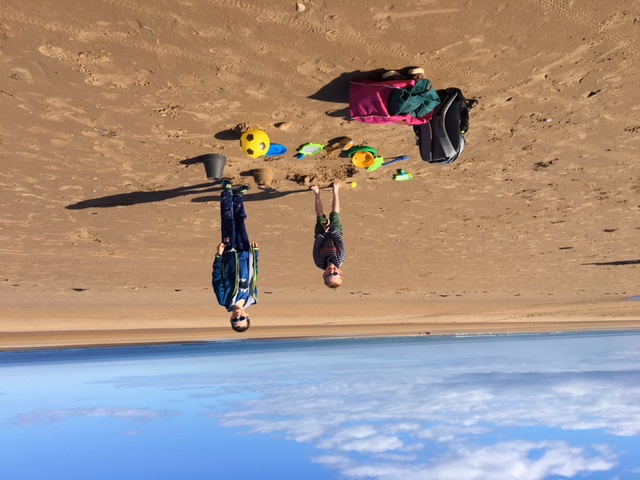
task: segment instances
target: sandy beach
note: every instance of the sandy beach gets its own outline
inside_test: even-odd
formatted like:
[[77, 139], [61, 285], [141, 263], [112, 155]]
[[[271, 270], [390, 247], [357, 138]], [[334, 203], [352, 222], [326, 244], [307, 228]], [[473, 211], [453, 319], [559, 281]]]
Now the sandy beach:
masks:
[[[529, 0], [512, 5], [496, 2], [366, 2], [181, 0], [177, 2], [99, 0], [82, 5], [65, 0], [32, 4], [8, 0], [0, 11], [0, 214], [0, 350], [223, 340], [344, 336], [421, 335], [640, 329], [640, 166], [640, 5], [623, 2]], [[480, 103], [471, 112], [467, 149], [455, 163], [441, 167], [421, 161], [411, 127], [366, 125], [349, 120], [347, 110], [348, 80], [413, 65], [422, 66], [435, 88], [457, 87]], [[250, 308], [252, 328], [242, 335], [233, 332], [211, 289], [211, 265], [220, 236], [219, 185], [209, 182], [197, 157], [218, 152], [228, 157], [224, 176], [252, 186], [246, 197], [249, 236], [260, 245], [259, 303]], [[342, 214], [347, 250], [343, 285], [334, 291], [325, 287], [312, 258], [314, 211], [311, 184], [320, 184], [327, 205], [334, 180], [341, 181]], [[325, 143], [339, 136], [350, 136], [356, 144], [374, 146], [383, 157], [411, 156], [401, 167], [415, 177], [411, 182], [394, 182], [394, 166], [369, 173], [353, 167], [349, 158], [320, 154], [296, 161], [295, 149], [306, 142]], [[260, 128], [290, 151], [282, 157], [253, 159], [243, 154], [234, 131], [239, 126]], [[267, 165], [275, 174], [270, 189], [258, 188], [249, 171]]]

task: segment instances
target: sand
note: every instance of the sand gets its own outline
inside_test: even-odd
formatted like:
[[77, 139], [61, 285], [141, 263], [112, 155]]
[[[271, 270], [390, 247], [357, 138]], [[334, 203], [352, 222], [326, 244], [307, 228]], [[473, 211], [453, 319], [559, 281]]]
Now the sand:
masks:
[[[632, 329], [640, 328], [640, 258], [638, 236], [640, 229], [640, 5], [619, 1], [531, 1], [508, 5], [501, 2], [323, 2], [260, 1], [252, 3], [201, 0], [170, 2], [99, 0], [82, 5], [65, 0], [32, 4], [7, 0], [0, 11], [0, 210], [0, 349], [326, 336], [451, 334]], [[457, 87], [480, 104], [472, 110], [467, 149], [455, 164], [437, 167], [421, 161], [409, 126], [370, 126], [350, 121], [345, 113], [348, 79], [412, 65], [421, 65], [436, 88]], [[233, 332], [210, 287], [211, 263], [219, 239], [219, 185], [209, 182], [196, 158], [209, 152], [227, 155], [226, 177], [251, 185], [246, 204], [250, 236], [261, 246], [259, 304], [250, 309], [252, 328], [242, 336]], [[313, 238], [313, 182], [326, 189], [335, 180], [342, 181], [342, 213], [347, 249], [343, 286], [334, 291], [325, 288], [310, 255]], [[410, 155], [400, 166], [415, 176], [411, 182], [393, 182], [393, 166], [371, 173], [351, 167], [348, 158], [320, 154], [297, 161], [292, 152], [305, 142], [325, 143], [344, 134], [388, 157]], [[251, 159], [241, 152], [234, 128], [260, 127], [290, 152], [276, 159]], [[250, 171], [265, 166], [275, 171], [271, 187], [257, 187]]]

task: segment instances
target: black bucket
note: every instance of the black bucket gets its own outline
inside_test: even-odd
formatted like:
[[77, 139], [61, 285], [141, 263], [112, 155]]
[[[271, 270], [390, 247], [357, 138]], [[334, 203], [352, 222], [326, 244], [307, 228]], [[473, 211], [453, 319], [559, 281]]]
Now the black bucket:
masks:
[[202, 161], [204, 165], [207, 178], [212, 181], [216, 181], [223, 178], [223, 173], [226, 162], [226, 156], [219, 154], [209, 154], [203, 156]]

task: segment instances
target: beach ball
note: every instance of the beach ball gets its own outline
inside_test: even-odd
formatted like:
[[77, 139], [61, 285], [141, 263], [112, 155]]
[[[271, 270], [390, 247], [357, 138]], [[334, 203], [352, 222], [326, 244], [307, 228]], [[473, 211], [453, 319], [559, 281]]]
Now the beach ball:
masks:
[[270, 141], [268, 135], [263, 131], [259, 129], [252, 129], [242, 134], [241, 139], [241, 147], [245, 154], [252, 158], [258, 158], [265, 155], [268, 151], [270, 146]]

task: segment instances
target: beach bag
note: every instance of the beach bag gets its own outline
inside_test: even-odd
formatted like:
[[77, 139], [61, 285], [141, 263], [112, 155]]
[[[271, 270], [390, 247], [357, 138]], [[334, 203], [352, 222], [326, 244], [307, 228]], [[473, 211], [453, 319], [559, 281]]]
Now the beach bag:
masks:
[[391, 124], [420, 125], [428, 122], [433, 112], [429, 112], [421, 118], [417, 118], [407, 113], [395, 115], [391, 114], [389, 108], [390, 98], [398, 98], [395, 103], [400, 104], [401, 100], [408, 104], [409, 97], [400, 98], [400, 90], [408, 91], [410, 96], [416, 84], [415, 80], [398, 80], [374, 81], [364, 80], [362, 81], [351, 81], [349, 89], [349, 110], [351, 119], [358, 122], [373, 124]]
[[474, 100], [468, 102], [458, 88], [450, 88], [438, 92], [442, 101], [435, 109], [429, 123], [414, 126], [414, 131], [416, 135], [416, 140], [422, 160], [436, 164], [449, 164], [455, 162], [466, 146], [465, 135], [469, 128], [469, 109], [478, 103]]

